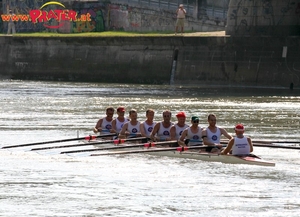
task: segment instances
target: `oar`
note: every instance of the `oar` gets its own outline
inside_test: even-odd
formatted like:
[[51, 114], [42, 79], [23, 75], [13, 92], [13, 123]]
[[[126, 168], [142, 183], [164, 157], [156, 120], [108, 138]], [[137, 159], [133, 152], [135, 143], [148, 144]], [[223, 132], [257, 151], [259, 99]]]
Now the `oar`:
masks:
[[300, 146], [287, 146], [279, 145], [265, 144], [257, 143], [253, 143], [253, 146], [263, 147], [274, 148], [290, 149], [299, 149], [300, 151]]
[[[279, 144], [281, 143], [292, 144], [299, 144], [300, 142], [298, 141], [276, 141], [272, 140], [274, 141], [268, 140], [252, 140], [252, 144], [253, 143], [270, 144], [277, 143]], [[221, 140], [221, 142], [222, 144], [227, 143], [228, 143], [228, 140]]]
[[263, 141], [258, 140], [254, 140], [251, 142], [256, 143], [269, 144], [276, 143], [281, 144], [279, 143], [294, 144], [299, 144], [300, 142], [298, 141], [273, 141], [261, 140]]
[[119, 144], [123, 143], [127, 141], [145, 140], [148, 138], [144, 137], [137, 137], [139, 138], [122, 139], [109, 140], [96, 142], [90, 143], [75, 144], [65, 145], [56, 146], [48, 147], [34, 148], [29, 151], [35, 151], [51, 149], [66, 148], [72, 147], [87, 146], [94, 145], [105, 144], [110, 143]]
[[110, 152], [106, 153], [92, 154], [88, 156], [98, 156], [111, 155], [128, 154], [142, 153], [159, 152], [172, 151], [176, 151], [181, 152], [189, 150], [200, 149], [206, 148], [209, 146], [191, 146], [187, 147], [185, 146], [186, 147], [182, 147], [158, 148], [152, 149], [134, 150], [128, 151]]
[[147, 148], [154, 147], [157, 145], [174, 145], [178, 144], [177, 141], [170, 141], [166, 142], [153, 142], [141, 144], [127, 145], [118, 146], [108, 147], [99, 148], [95, 149], [96, 148], [90, 149], [76, 150], [60, 152], [60, 154], [66, 154], [82, 152], [90, 152], [97, 151], [108, 150], [119, 149], [132, 148], [139, 147], [143, 147]]
[[46, 144], [56, 143], [65, 142], [81, 140], [85, 139], [86, 140], [92, 140], [98, 138], [108, 137], [112, 136], [116, 136], [118, 134], [104, 134], [106, 135], [93, 136], [95, 135], [84, 136], [86, 137], [75, 138], [59, 140], [50, 141], [40, 142], [24, 144], [14, 145], [6, 146], [2, 147], [2, 149], [13, 148], [21, 147], [32, 146]]

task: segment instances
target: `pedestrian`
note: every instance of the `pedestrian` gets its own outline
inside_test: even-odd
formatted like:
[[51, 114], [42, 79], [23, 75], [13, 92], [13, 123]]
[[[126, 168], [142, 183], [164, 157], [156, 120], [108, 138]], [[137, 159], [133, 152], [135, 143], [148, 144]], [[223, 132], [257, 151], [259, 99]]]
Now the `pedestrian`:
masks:
[[13, 10], [9, 10], [9, 14], [10, 16], [8, 24], [8, 29], [7, 34], [14, 34], [16, 33], [15, 24], [13, 20], [13, 16], [15, 16], [15, 14], [11, 11]]
[[177, 34], [178, 30], [179, 27], [181, 30], [181, 34], [183, 34], [184, 30], [184, 23], [185, 19], [186, 11], [184, 8], [183, 4], [180, 4], [178, 9], [176, 11], [177, 19], [176, 24], [175, 35]]

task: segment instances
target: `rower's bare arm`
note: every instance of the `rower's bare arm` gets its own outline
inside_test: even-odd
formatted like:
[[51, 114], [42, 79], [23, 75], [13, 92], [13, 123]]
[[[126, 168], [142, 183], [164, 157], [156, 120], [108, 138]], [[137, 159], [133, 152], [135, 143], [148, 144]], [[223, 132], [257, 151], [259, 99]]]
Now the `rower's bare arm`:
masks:
[[128, 123], [125, 123], [122, 128], [119, 134], [119, 138], [126, 138], [126, 132], [128, 125]]
[[221, 154], [225, 155], [229, 153], [232, 148], [234, 140], [232, 138], [228, 143], [227, 147], [222, 151], [221, 151], [220, 155]]
[[221, 152], [222, 155], [226, 155], [230, 152], [232, 148], [234, 143], [234, 139], [231, 139], [228, 143], [227, 147]]
[[155, 135], [156, 135], [159, 129], [160, 125], [160, 123], [157, 123], [154, 127], [150, 135], [150, 139], [153, 141], [156, 141]]
[[251, 138], [248, 137], [247, 140], [250, 146], [250, 152], [253, 152], [253, 146]]
[[184, 142], [187, 135], [187, 129], [185, 129], [182, 133], [180, 139], [179, 137], [178, 144], [181, 146], [186, 146], [185, 142]]
[[174, 124], [170, 129], [170, 139], [172, 140], [176, 140], [176, 129]]
[[202, 136], [203, 144], [209, 146], [215, 146], [215, 144], [209, 141], [207, 137], [207, 131], [205, 130], [202, 131]]
[[101, 132], [102, 130], [101, 126], [103, 121], [103, 119], [99, 119], [97, 123], [96, 122], [96, 126], [95, 126], [93, 131], [95, 132], [93, 133]]
[[112, 122], [112, 129], [109, 131], [112, 133], [117, 133], [116, 126], [116, 120], [115, 118]]
[[221, 132], [224, 136], [230, 140], [233, 138], [224, 128], [220, 128]]
[[144, 123], [141, 123], [140, 126], [140, 132], [142, 137], [147, 137], [147, 135], [144, 128]]

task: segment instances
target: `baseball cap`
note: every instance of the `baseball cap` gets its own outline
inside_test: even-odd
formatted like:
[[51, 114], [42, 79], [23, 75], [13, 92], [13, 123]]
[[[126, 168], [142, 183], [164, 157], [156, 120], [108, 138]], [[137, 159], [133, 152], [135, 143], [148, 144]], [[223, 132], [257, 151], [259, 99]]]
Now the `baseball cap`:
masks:
[[183, 7], [183, 4], [180, 4], [179, 7]]
[[125, 112], [125, 107], [121, 106], [117, 108], [117, 112]]
[[178, 112], [176, 115], [177, 118], [183, 117], [187, 117], [186, 116], [185, 112], [181, 111], [182, 112]]
[[191, 119], [192, 121], [196, 121], [200, 119], [199, 118], [198, 116], [192, 116]]
[[238, 131], [244, 131], [244, 126], [242, 124], [238, 124], [235, 126], [235, 130]]

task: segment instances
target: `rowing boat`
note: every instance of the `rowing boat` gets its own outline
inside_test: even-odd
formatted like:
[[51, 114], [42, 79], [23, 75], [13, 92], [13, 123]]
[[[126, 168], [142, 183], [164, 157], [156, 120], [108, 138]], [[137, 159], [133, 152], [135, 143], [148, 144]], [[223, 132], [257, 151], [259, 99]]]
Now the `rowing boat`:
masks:
[[[135, 148], [125, 149], [127, 150], [134, 151], [136, 150], [138, 152], [144, 150], [150, 150], [145, 153], [152, 155], [161, 156], [176, 157], [178, 158], [193, 159], [205, 161], [216, 162], [235, 164], [246, 164], [250, 165], [267, 166], [275, 166], [275, 163], [264, 160], [259, 157], [254, 155], [248, 156], [243, 156], [223, 155], [212, 153], [195, 151], [159, 151], [160, 147], [153, 147], [149, 148]], [[114, 147], [117, 145], [111, 144], [107, 144], [106, 143], [105, 148]], [[118, 146], [125, 146], [130, 144], [118, 144]], [[115, 152], [113, 152], [117, 155], [119, 153]], [[153, 152], [149, 151], [153, 149]], [[109, 154], [109, 152], [111, 151], [107, 150]], [[103, 146], [100, 147], [103, 148]]]
[[190, 159], [194, 159], [198, 160], [216, 162], [226, 163], [233, 164], [245, 164], [263, 166], [275, 166], [275, 163], [267, 161], [264, 160], [256, 156], [243, 156], [223, 155], [217, 154], [204, 152], [186, 151], [181, 152], [175, 151], [171, 151], [173, 152], [156, 152], [152, 154], [163, 156], [174, 157]]

